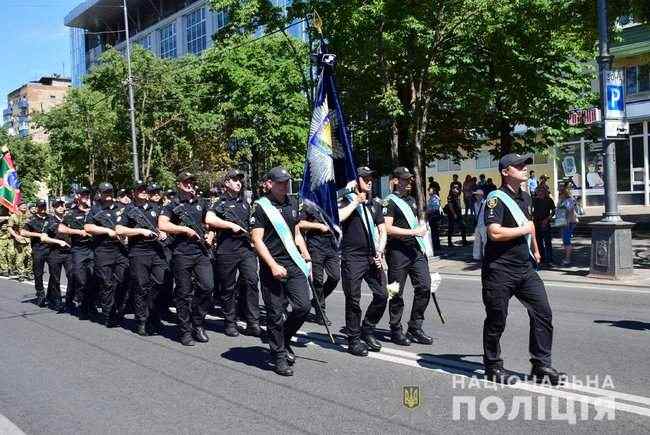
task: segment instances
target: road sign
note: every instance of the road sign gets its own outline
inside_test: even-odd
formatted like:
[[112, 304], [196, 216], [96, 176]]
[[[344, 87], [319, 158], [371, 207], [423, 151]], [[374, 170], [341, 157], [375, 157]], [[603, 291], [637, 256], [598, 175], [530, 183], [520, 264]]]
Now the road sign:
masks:
[[622, 69], [617, 69], [609, 71], [607, 82], [607, 119], [621, 119], [625, 117], [624, 81], [624, 74]]

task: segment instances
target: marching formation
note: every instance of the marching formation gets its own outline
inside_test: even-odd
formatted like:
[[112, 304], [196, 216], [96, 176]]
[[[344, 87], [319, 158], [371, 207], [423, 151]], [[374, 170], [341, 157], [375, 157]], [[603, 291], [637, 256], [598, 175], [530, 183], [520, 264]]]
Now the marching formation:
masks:
[[[64, 197], [53, 201], [50, 214], [45, 201], [39, 201], [30, 217], [25, 204], [5, 222], [1, 238], [3, 258], [0, 267], [7, 273], [7, 257], [11, 250], [20, 279], [26, 278], [27, 257], [31, 258], [37, 304], [77, 315], [80, 320], [93, 320], [110, 328], [120, 326], [129, 307], [133, 309], [136, 333], [143, 336], [160, 333], [164, 320], [176, 323], [178, 341], [187, 347], [210, 341], [204, 326], [206, 315], [220, 305], [227, 336], [249, 335], [262, 338], [260, 296], [265, 308], [266, 336], [277, 375], [291, 376], [296, 359], [290, 342], [308, 318], [329, 328], [326, 299], [341, 282], [345, 298], [345, 330], [350, 355], [361, 356], [383, 349], [374, 332], [388, 308], [391, 343], [407, 347], [413, 342], [429, 346], [434, 341], [423, 329], [424, 316], [431, 297], [427, 226], [418, 222], [416, 201], [411, 194], [413, 176], [407, 167], [398, 167], [391, 173], [391, 192], [384, 200], [372, 197], [375, 172], [367, 167], [358, 167], [355, 187], [338, 191], [339, 234], [315, 204], [289, 196], [289, 172], [277, 166], [265, 175], [258, 197], [252, 202], [246, 194], [243, 173], [235, 169], [226, 173], [221, 194], [209, 201], [198, 194], [195, 176], [187, 171], [178, 175], [176, 191], [164, 191], [155, 183], [135, 182], [130, 192], [117, 193], [111, 183], [100, 183], [94, 197], [87, 187], [77, 188], [69, 205]], [[531, 356], [534, 376], [546, 377], [556, 384], [562, 375], [551, 367], [552, 326], [550, 309], [543, 284], [532, 267], [531, 259], [540, 259], [529, 214], [530, 197], [518, 186], [526, 180], [526, 158], [509, 154], [499, 162], [504, 186], [489, 195], [484, 219], [488, 234], [483, 265], [483, 298], [487, 314], [484, 330], [486, 377], [501, 383], [508, 377], [500, 357], [499, 339], [505, 327], [509, 297], [514, 296], [524, 302], [531, 318]], [[409, 277], [414, 291], [409, 318], [404, 321], [404, 289]], [[361, 287], [364, 280], [373, 294], [364, 314], [361, 302]], [[67, 274], [67, 291], [63, 300], [60, 286], [62, 270]], [[46, 290], [43, 280], [45, 263], [50, 271]], [[237, 320], [247, 323], [239, 330]]]

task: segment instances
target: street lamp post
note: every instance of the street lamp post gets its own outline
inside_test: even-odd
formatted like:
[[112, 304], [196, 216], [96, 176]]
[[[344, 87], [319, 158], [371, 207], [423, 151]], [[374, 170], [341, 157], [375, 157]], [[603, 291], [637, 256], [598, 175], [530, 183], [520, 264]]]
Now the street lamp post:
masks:
[[128, 75], [127, 80], [129, 99], [129, 111], [131, 128], [132, 148], [133, 170], [133, 176], [135, 181], [140, 180], [137, 144], [137, 137], [135, 121], [134, 93], [133, 88], [133, 80], [131, 62], [131, 53], [129, 29], [127, 4], [127, 0], [123, 0], [123, 6], [125, 29], [125, 43], [126, 49], [127, 71]]
[[598, 0], [599, 57], [598, 55], [603, 133], [602, 139], [603, 143], [605, 168], [605, 212], [601, 220], [591, 224], [592, 234], [590, 276], [597, 277], [615, 279], [625, 278], [633, 273], [631, 242], [631, 231], [632, 223], [623, 222], [618, 211], [616, 161], [616, 142], [623, 140], [627, 142], [627, 137], [618, 136], [617, 126], [622, 122], [613, 118], [610, 113], [610, 109], [622, 112], [619, 106], [614, 101], [622, 103], [623, 96], [622, 83], [610, 90], [609, 84], [613, 59], [609, 52], [607, 4], [607, 0]]

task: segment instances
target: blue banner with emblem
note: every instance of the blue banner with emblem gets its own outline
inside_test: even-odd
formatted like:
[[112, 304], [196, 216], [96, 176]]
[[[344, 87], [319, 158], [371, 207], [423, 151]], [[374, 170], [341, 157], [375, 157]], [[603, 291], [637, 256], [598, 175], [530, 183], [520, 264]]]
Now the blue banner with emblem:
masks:
[[300, 194], [302, 201], [315, 206], [339, 240], [341, 235], [340, 224], [338, 216], [337, 191], [341, 189], [349, 188], [357, 179], [356, 167], [352, 151], [351, 141], [337, 92], [333, 71], [337, 57], [327, 52], [327, 47], [322, 40], [318, 54], [319, 64], [318, 83], [307, 146], [303, 180]]

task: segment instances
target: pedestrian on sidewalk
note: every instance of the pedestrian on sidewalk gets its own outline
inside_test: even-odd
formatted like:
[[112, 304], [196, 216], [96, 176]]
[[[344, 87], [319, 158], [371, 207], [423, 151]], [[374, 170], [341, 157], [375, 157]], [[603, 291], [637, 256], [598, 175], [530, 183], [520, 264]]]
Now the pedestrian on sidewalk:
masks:
[[468, 174], [465, 179], [462, 186], [463, 198], [465, 210], [465, 216], [473, 214], [472, 201], [472, 194], [476, 187], [474, 181], [473, 183], [472, 177]]
[[440, 252], [441, 248], [439, 232], [440, 222], [442, 217], [441, 210], [441, 200], [439, 196], [439, 191], [432, 187], [429, 191], [429, 197], [427, 203], [427, 208], [426, 213], [429, 225], [434, 253]]
[[461, 192], [458, 186], [453, 185], [449, 193], [447, 204], [444, 209], [445, 212], [448, 218], [448, 245], [450, 248], [454, 246], [452, 241], [452, 237], [456, 228], [459, 228], [461, 232], [463, 246], [467, 244], [466, 239], [466, 233], [460, 202], [460, 196]]
[[533, 212], [533, 219], [535, 226], [537, 243], [541, 254], [541, 266], [549, 266], [552, 262], [552, 235], [551, 220], [555, 212], [556, 206], [547, 189], [538, 189], [532, 202]]
[[572, 193], [570, 183], [566, 182], [563, 186], [559, 194], [558, 203], [559, 203], [558, 210], [559, 208], [558, 216], [563, 216], [565, 220], [562, 220], [561, 230], [563, 245], [565, 256], [562, 262], [562, 266], [571, 266], [572, 244], [572, 240], [578, 220], [576, 209], [577, 209], [577, 202]]

